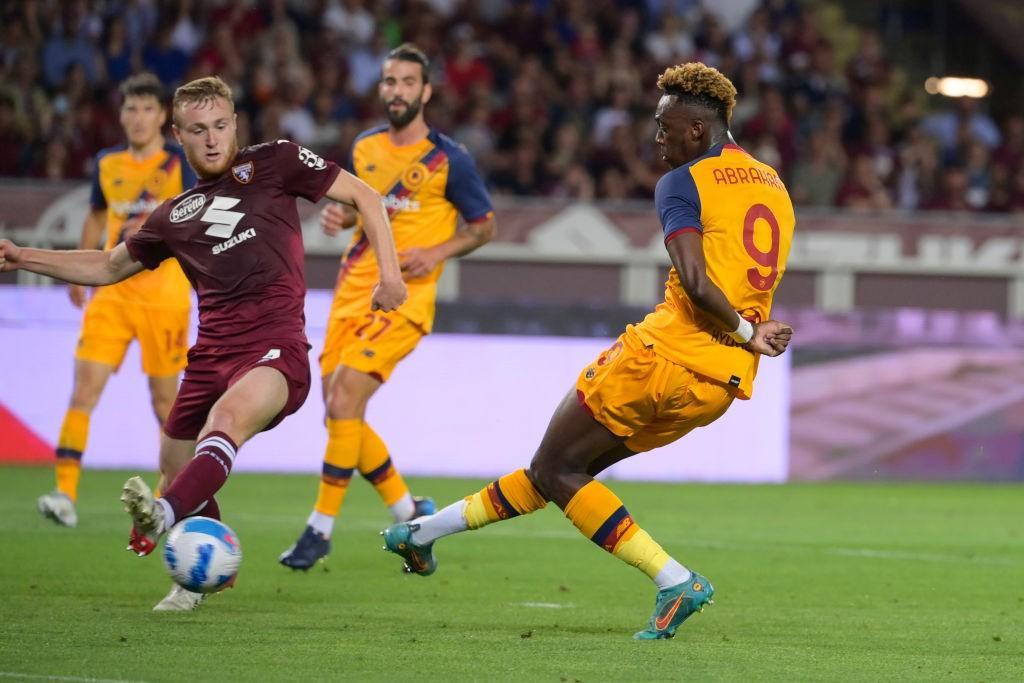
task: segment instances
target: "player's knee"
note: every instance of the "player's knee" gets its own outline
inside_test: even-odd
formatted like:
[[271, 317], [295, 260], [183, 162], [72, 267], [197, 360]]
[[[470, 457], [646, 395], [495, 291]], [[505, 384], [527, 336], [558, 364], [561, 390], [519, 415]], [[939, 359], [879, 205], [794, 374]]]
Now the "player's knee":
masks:
[[95, 388], [91, 387], [76, 386], [72, 394], [69, 407], [74, 410], [91, 413], [98, 401], [99, 397], [99, 393]]
[[536, 489], [548, 500], [548, 493], [552, 488], [552, 473], [544, 468], [543, 465], [537, 463], [535, 458], [526, 470], [527, 477]]
[[232, 409], [215, 406], [209, 413], [206, 424], [203, 430], [204, 433], [214, 431], [232, 435], [238, 434], [241, 422]]
[[533, 458], [527, 471], [527, 476], [535, 486], [546, 496], [558, 487], [558, 483], [562, 477], [568, 473], [562, 463], [538, 451]]
[[326, 408], [329, 419], [361, 419], [365, 411], [366, 401], [350, 388], [344, 386], [343, 382], [335, 382], [327, 393]]
[[151, 406], [158, 421], [162, 424], [166, 421], [173, 403], [173, 400], [159, 396], [151, 396]]

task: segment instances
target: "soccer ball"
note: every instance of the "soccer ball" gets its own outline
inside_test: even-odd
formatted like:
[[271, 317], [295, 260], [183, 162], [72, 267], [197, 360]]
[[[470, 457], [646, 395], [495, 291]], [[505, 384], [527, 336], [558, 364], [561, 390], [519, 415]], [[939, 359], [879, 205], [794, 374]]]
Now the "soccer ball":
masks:
[[189, 517], [176, 524], [171, 530], [166, 539], [163, 556], [165, 565], [172, 578], [177, 584], [190, 591], [204, 593], [214, 593], [233, 583], [242, 559], [241, 548], [236, 535], [231, 529], [220, 521], [205, 517]]

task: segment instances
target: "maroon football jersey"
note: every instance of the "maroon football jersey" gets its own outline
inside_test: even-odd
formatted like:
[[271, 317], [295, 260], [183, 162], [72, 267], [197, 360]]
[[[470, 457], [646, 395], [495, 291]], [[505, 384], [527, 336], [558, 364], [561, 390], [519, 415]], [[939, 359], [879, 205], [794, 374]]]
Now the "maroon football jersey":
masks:
[[154, 269], [165, 259], [176, 256], [199, 298], [199, 343], [240, 346], [278, 340], [306, 340], [304, 329], [304, 252], [296, 196], [316, 202], [325, 194], [341, 170], [338, 166], [289, 141], [281, 140], [242, 149], [227, 172], [219, 177], [201, 180], [190, 190], [161, 204], [150, 216], [140, 230], [125, 242], [130, 255], [149, 269]]

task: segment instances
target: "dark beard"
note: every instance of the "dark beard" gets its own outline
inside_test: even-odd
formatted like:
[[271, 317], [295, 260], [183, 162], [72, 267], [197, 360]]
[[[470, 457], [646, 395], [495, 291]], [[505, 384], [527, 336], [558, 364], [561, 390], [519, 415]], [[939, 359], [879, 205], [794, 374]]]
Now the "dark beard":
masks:
[[385, 103], [386, 114], [391, 126], [397, 130], [401, 130], [410, 124], [418, 115], [422, 105], [422, 100], [418, 98], [407, 104], [407, 108], [401, 114], [394, 111]]

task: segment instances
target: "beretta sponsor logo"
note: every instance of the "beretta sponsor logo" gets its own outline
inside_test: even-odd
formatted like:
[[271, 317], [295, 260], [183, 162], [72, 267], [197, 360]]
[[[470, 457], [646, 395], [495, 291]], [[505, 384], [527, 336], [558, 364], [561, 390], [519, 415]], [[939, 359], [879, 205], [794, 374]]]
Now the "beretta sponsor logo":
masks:
[[172, 209], [169, 220], [173, 223], [178, 223], [192, 218], [196, 216], [204, 206], [206, 198], [204, 194], [193, 194], [183, 200]]

